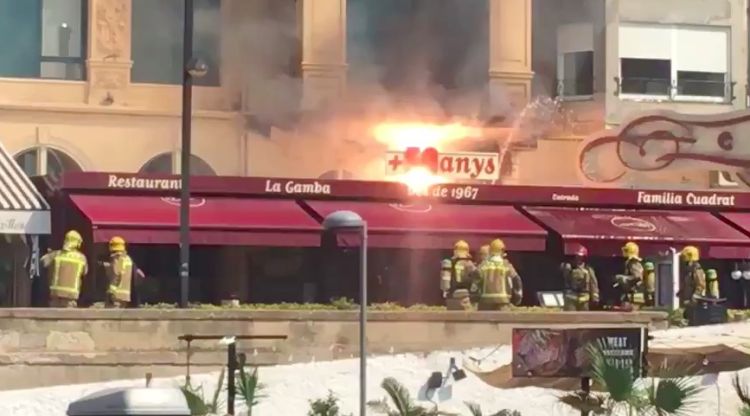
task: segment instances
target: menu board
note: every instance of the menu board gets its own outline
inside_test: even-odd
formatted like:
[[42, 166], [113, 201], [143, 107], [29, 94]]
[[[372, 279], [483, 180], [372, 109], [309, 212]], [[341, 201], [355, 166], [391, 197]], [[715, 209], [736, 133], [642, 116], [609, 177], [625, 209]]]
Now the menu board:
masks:
[[531, 328], [515, 328], [513, 332], [512, 349], [513, 347], [512, 368], [513, 377], [574, 378], [588, 377], [590, 373], [590, 345], [596, 346], [610, 364], [620, 368], [632, 368], [635, 376], [639, 375], [641, 365], [644, 337], [642, 328], [588, 328], [566, 329]]

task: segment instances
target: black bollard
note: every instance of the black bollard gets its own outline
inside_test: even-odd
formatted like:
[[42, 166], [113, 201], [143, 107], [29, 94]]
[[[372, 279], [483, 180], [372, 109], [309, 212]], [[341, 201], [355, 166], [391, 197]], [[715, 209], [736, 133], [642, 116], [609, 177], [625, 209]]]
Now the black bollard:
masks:
[[[582, 378], [581, 379], [581, 390], [583, 391], [584, 395], [584, 400], [588, 400], [588, 398], [590, 394], [590, 378], [588, 377], [584, 377]], [[581, 410], [581, 416], [588, 416], [589, 412], [585, 410]]]
[[233, 416], [235, 415], [235, 400], [236, 392], [235, 375], [237, 367], [236, 352], [236, 342], [232, 342], [228, 347], [227, 367], [228, 371], [227, 384], [227, 414]]

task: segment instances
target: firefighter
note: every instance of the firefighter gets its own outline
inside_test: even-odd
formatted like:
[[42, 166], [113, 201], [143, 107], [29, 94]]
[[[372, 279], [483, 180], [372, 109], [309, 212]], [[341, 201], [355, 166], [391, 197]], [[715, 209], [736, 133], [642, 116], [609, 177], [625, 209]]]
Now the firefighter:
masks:
[[645, 301], [645, 305], [651, 307], [655, 306], [656, 278], [655, 267], [653, 262], [648, 261], [644, 263], [644, 285], [643, 285]]
[[[471, 285], [470, 291], [470, 295], [472, 303], [476, 304], [478, 301], [480, 296], [479, 277], [477, 276], [478, 270], [475, 275]], [[490, 245], [482, 245], [479, 250], [476, 264], [478, 268], [479, 267], [490, 258]]]
[[719, 284], [717, 271], [714, 269], [707, 269], [706, 272], [706, 291], [705, 296], [709, 298], [718, 299], [720, 298]]
[[511, 303], [518, 304], [522, 301], [522, 282], [520, 277], [510, 262], [506, 257], [505, 246], [502, 240], [496, 239], [490, 245], [490, 257], [479, 267], [480, 285], [481, 293], [479, 301], [479, 310], [506, 310], [510, 308]]
[[597, 279], [594, 270], [586, 262], [588, 252], [586, 248], [581, 246], [576, 253], [572, 264], [566, 262], [561, 265], [565, 284], [564, 296], [565, 300], [564, 310], [569, 311], [581, 311], [590, 310], [590, 307], [599, 303], [599, 292]]
[[441, 289], [447, 306], [449, 310], [467, 310], [471, 309], [471, 304], [469, 296], [469, 290], [471, 286], [472, 275], [476, 268], [471, 258], [469, 243], [462, 240], [455, 243], [453, 255], [451, 258], [443, 260], [441, 269]]
[[686, 266], [681, 283], [680, 289], [678, 293], [683, 307], [692, 306], [698, 298], [705, 295], [706, 283], [706, 276], [699, 262], [700, 256], [698, 248], [694, 246], [685, 246], [681, 252], [681, 258]]
[[57, 308], [76, 308], [79, 300], [82, 277], [88, 273], [88, 266], [86, 258], [80, 251], [83, 240], [80, 234], [74, 230], [70, 230], [65, 235], [63, 245], [60, 250], [50, 251], [40, 259], [42, 265], [47, 269], [50, 293], [49, 306]]
[[478, 263], [476, 264], [480, 264], [489, 259], [490, 255], [490, 245], [485, 245], [481, 246], [479, 251], [478, 254]]
[[123, 238], [115, 236], [109, 241], [110, 261], [100, 263], [105, 268], [108, 282], [107, 297], [107, 306], [113, 308], [120, 308], [129, 306], [132, 300], [131, 293], [133, 286], [133, 274], [143, 279], [145, 276], [142, 271], [135, 266], [131, 258], [126, 251], [126, 243]]
[[638, 309], [644, 305], [645, 299], [643, 292], [643, 276], [644, 272], [643, 267], [642, 260], [639, 256], [639, 248], [637, 244], [631, 241], [626, 243], [622, 248], [622, 253], [625, 260], [625, 269], [624, 274], [620, 274], [616, 276], [616, 282], [614, 286], [620, 289], [621, 293], [620, 302], [620, 306], [626, 309]]

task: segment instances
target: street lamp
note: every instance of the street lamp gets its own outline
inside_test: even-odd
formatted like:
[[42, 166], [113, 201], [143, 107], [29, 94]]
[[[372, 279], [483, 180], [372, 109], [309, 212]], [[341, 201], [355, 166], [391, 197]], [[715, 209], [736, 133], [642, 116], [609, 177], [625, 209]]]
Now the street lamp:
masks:
[[336, 211], [327, 216], [322, 223], [325, 232], [351, 231], [359, 231], [360, 237], [360, 335], [359, 341], [360, 365], [360, 416], [366, 416], [366, 356], [367, 352], [366, 345], [367, 301], [367, 224], [357, 213], [350, 211]]
[[193, 79], [203, 77], [208, 71], [207, 64], [201, 60], [193, 57], [193, 44], [194, 10], [193, 0], [185, 0], [184, 5], [183, 61], [182, 86], [182, 126], [181, 149], [181, 181], [180, 204], [180, 286], [181, 290], [180, 307], [184, 308], [188, 307], [189, 293], [189, 275], [190, 271], [189, 260], [190, 244], [189, 240], [190, 232], [190, 174], [191, 150], [192, 98]]

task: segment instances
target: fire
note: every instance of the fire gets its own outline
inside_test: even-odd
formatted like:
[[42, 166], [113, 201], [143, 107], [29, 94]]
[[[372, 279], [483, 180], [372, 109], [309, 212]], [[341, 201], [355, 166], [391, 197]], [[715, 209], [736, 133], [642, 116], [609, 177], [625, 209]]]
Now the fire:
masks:
[[[423, 149], [430, 147], [440, 150], [445, 144], [467, 138], [480, 136], [482, 132], [480, 128], [474, 127], [459, 123], [443, 124], [437, 124], [418, 122], [401, 123], [397, 122], [388, 122], [377, 125], [373, 130], [373, 136], [379, 142], [384, 144], [391, 150], [405, 150], [412, 147]], [[447, 178], [434, 174], [426, 168], [412, 168], [405, 174], [395, 178], [395, 180], [405, 184], [413, 193], [425, 193], [432, 185], [450, 182]]]
[[403, 175], [399, 176], [396, 180], [404, 184], [415, 194], [425, 194], [431, 186], [438, 184], [447, 182], [447, 180], [440, 176], [432, 174], [428, 169], [420, 167], [413, 168]]
[[428, 147], [434, 147], [440, 149], [442, 145], [469, 137], [475, 137], [480, 136], [482, 132], [480, 128], [468, 126], [460, 123], [445, 124], [415, 123], [385, 123], [377, 125], [373, 131], [373, 135], [377, 141], [387, 145], [390, 149], [403, 150], [409, 147], [417, 147], [421, 149]]

